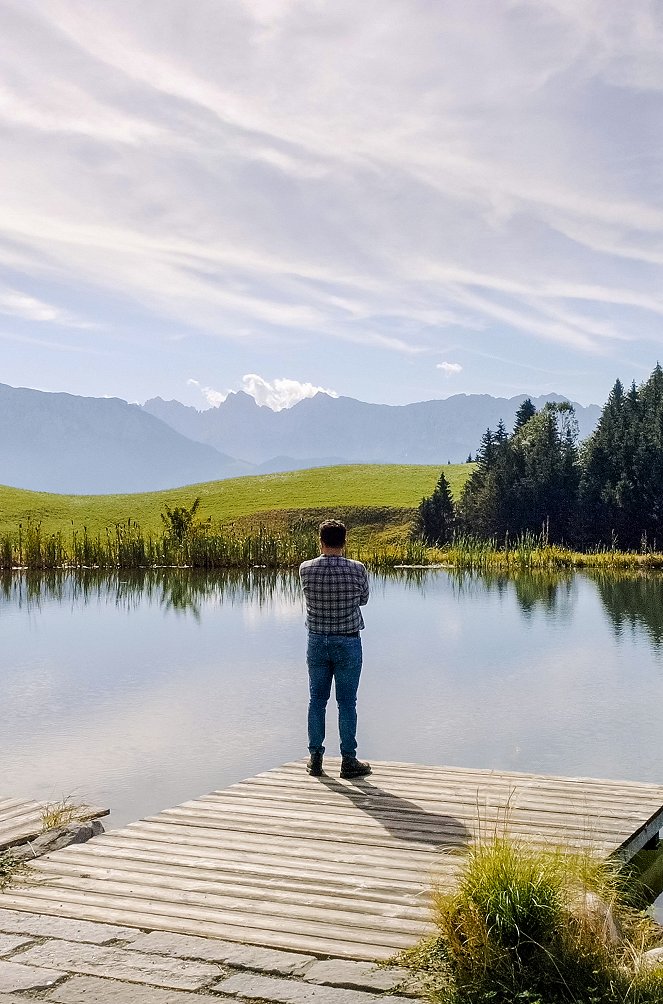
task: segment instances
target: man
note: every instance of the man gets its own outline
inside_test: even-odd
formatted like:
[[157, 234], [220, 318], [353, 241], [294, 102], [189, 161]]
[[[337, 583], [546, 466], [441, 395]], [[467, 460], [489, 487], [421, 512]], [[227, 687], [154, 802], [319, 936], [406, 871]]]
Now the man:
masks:
[[346, 527], [341, 521], [327, 520], [319, 526], [321, 556], [301, 564], [299, 574], [306, 602], [308, 635], [307, 656], [309, 679], [308, 736], [310, 757], [307, 764], [308, 774], [322, 776], [325, 732], [325, 714], [333, 679], [335, 684], [342, 763], [340, 778], [357, 778], [371, 774], [371, 766], [356, 759], [356, 699], [362, 664], [362, 649], [359, 631], [365, 627], [360, 607], [369, 601], [369, 585], [366, 569], [362, 563], [345, 558]]

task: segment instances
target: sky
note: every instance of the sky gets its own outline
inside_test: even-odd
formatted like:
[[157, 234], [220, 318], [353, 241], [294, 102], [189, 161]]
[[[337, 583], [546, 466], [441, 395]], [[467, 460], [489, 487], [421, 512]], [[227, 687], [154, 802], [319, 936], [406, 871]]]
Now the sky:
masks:
[[663, 354], [663, 4], [648, 0], [268, 0], [0, 0], [0, 383], [140, 402], [158, 395], [204, 409], [240, 388], [277, 410], [319, 390], [392, 405], [473, 392], [504, 396], [558, 392], [584, 404], [603, 402], [615, 380], [642, 382]]

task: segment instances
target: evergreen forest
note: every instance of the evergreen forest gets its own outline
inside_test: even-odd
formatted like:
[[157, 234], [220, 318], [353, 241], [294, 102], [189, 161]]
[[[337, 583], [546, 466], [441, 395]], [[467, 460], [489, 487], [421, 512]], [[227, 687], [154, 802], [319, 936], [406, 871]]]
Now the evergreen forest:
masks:
[[603, 547], [645, 551], [663, 549], [663, 370], [658, 363], [649, 378], [638, 387], [634, 382], [627, 391], [617, 379], [602, 412], [596, 429], [580, 444], [573, 406], [567, 402], [548, 404], [538, 412], [529, 399], [523, 401], [510, 433], [502, 422], [485, 432], [476, 454], [475, 467], [456, 504], [443, 471], [431, 496], [421, 500], [415, 519], [414, 535], [430, 545], [442, 546], [461, 535], [494, 540], [498, 546], [531, 534], [546, 542], [584, 549]]

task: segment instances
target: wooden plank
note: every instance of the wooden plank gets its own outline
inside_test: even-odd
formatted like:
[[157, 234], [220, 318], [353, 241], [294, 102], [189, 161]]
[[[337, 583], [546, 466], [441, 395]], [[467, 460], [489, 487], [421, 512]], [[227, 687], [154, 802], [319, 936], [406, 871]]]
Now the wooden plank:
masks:
[[[207, 902], [232, 903], [233, 908], [257, 910], [260, 914], [266, 901], [265, 887], [257, 887], [251, 884], [222, 883], [214, 873], [203, 874], [179, 871], [164, 864], [160, 868], [108, 867], [92, 865], [88, 860], [83, 866], [78, 862], [49, 861], [45, 859], [37, 863], [35, 873], [55, 876], [54, 885], [71, 887], [70, 879], [79, 880], [72, 886], [102, 892], [109, 888], [130, 886], [133, 893], [137, 889], [154, 889], [157, 899], [165, 888], [168, 894], [167, 898], [177, 892], [188, 894], [201, 893]], [[285, 889], [272, 885], [269, 887], [269, 905], [275, 908], [274, 912], [287, 907], [322, 908], [328, 911], [376, 915], [389, 917], [392, 913], [403, 919], [423, 921], [429, 918], [427, 905], [407, 903], [402, 900], [397, 904], [385, 897], [375, 900], [336, 894], [327, 888], [313, 890]]]
[[[579, 776], [561, 776], [490, 769], [480, 769], [451, 766], [422, 765], [391, 761], [372, 762], [374, 778], [383, 773], [388, 776], [400, 775], [414, 777], [431, 775], [449, 777], [455, 775], [480, 779], [494, 778], [518, 781], [538, 786], [556, 785], [562, 783], [585, 788], [599, 787], [617, 791], [621, 788], [626, 791], [640, 790], [654, 795], [662, 790], [663, 786], [649, 782]], [[303, 771], [303, 761], [289, 761], [279, 768], [264, 772], [254, 776], [277, 775], [278, 772], [295, 773]], [[325, 757], [325, 763], [340, 769], [341, 757]]]
[[[310, 803], [286, 803], [271, 803], [249, 800], [223, 802], [200, 799], [160, 813], [157, 819], [169, 818], [206, 820], [230, 829], [235, 821], [253, 825], [262, 820], [292, 822], [294, 805], [297, 825], [311, 823], [342, 827], [352, 820], [353, 830], [387, 830], [394, 835], [412, 835], [422, 843], [427, 836], [432, 845], [441, 844], [443, 835], [466, 831], [469, 822], [475, 828], [478, 824], [467, 812], [455, 815], [397, 810], [384, 812], [361, 808], [360, 813], [354, 806], [335, 806], [331, 808], [325, 803], [310, 808]], [[626, 815], [600, 813], [592, 818], [584, 811], [576, 815], [558, 810], [549, 810], [533, 805], [525, 809], [518, 807], [509, 810], [508, 822], [513, 828], [536, 819], [536, 825], [563, 831], [577, 828], [579, 820], [594, 829], [599, 825], [604, 835], [630, 833], [642, 823], [642, 814], [631, 811]], [[492, 813], [481, 820], [482, 825], [496, 825], [503, 817], [498, 813]]]
[[[253, 871], [258, 869], [268, 874], [276, 874], [281, 870], [310, 877], [317, 876], [320, 882], [379, 882], [399, 888], [409, 888], [413, 882], [418, 885], [426, 881], [427, 874], [425, 870], [402, 867], [397, 870], [391, 865], [383, 866], [375, 859], [366, 858], [365, 863], [355, 860], [349, 868], [346, 863], [317, 859], [311, 861], [308, 868], [303, 868], [300, 854], [283, 855], [265, 852], [244, 852], [235, 848], [226, 849], [217, 845], [205, 847], [165, 844], [161, 841], [120, 839], [115, 843], [111, 832], [103, 844], [103, 848], [113, 849], [121, 854], [154, 853], [161, 860], [186, 863], [190, 861], [209, 860], [217, 867], [232, 867], [239, 871]], [[451, 855], [441, 855], [431, 863], [431, 873], [457, 865], [461, 859]], [[101, 838], [95, 838], [94, 845], [87, 845], [85, 849], [92, 853], [98, 849], [102, 854]]]
[[[325, 922], [325, 912], [321, 912], [319, 919], [312, 920], [277, 916], [258, 916], [253, 912], [241, 912], [210, 909], [191, 903], [171, 903], [149, 898], [97, 895], [83, 891], [45, 886], [39, 886], [30, 890], [30, 896], [44, 905], [49, 904], [59, 912], [63, 904], [84, 906], [88, 905], [103, 910], [123, 910], [143, 918], [139, 926], [149, 928], [152, 919], [157, 916], [169, 919], [180, 917], [204, 922], [214, 922], [244, 928], [244, 941], [255, 943], [252, 936], [253, 932], [266, 930], [313, 937], [321, 936], [337, 940], [354, 941], [358, 944], [371, 944], [376, 943], [389, 946], [394, 950], [411, 945], [429, 928], [424, 925], [409, 925], [407, 932], [388, 930], [381, 917], [379, 929], [366, 929], [353, 925], [329, 924]], [[8, 893], [6, 902], [18, 901], [18, 894]], [[5, 903], [5, 895], [0, 902]]]
[[264, 897], [232, 895], [214, 884], [207, 882], [193, 882], [188, 885], [185, 881], [174, 879], [164, 884], [162, 875], [158, 877], [113, 871], [111, 878], [91, 877], [75, 868], [69, 876], [65, 867], [54, 875], [47, 885], [51, 889], [84, 892], [101, 897], [126, 897], [163, 904], [166, 911], [173, 905], [186, 905], [250, 915], [247, 919], [273, 917], [280, 923], [286, 918], [356, 928], [373, 927], [377, 924], [385, 930], [416, 934], [431, 916], [427, 906], [382, 907], [323, 895], [317, 897], [290, 895]]
[[[117, 853], [100, 855], [67, 853], [67, 860], [53, 862], [48, 859], [41, 859], [35, 871], [62, 870], [62, 874], [99, 875], [107, 878], [113, 869], [132, 874], [153, 874], [166, 879], [170, 876], [185, 879], [189, 884], [193, 881], [209, 881], [228, 890], [236, 889], [248, 897], [262, 898], [268, 892], [299, 892], [316, 896], [324, 889], [327, 895], [338, 896], [343, 903], [346, 897], [357, 897], [366, 902], [412, 905], [420, 905], [427, 897], [427, 893], [422, 894], [416, 881], [398, 887], [384, 883], [358, 881], [342, 876], [326, 875], [324, 884], [312, 873], [291, 873], [281, 870], [276, 874], [271, 868], [268, 875], [255, 869], [243, 872], [230, 862], [224, 871], [218, 865], [196, 859], [182, 865], [182, 858], [171, 858], [128, 856], [116, 848], [112, 848]], [[458, 871], [461, 863], [457, 861], [454, 871]]]
[[[158, 833], [164, 841], [193, 846], [212, 846], [221, 838], [228, 847], [264, 849], [267, 853], [275, 850], [293, 853], [293, 837], [288, 834], [270, 834], [268, 840], [264, 833], [243, 831], [239, 832], [206, 826], [183, 825], [172, 821], [151, 821], [144, 824], [132, 824], [127, 828], [134, 834], [147, 835]], [[406, 859], [409, 867], [428, 867], [437, 850], [429, 845], [400, 842], [399, 846], [394, 846], [395, 841], [385, 840], [381, 843], [368, 844], [345, 840], [327, 839], [322, 850], [316, 840], [303, 841], [296, 850], [299, 856], [318, 860], [323, 856], [329, 860], [342, 861], [349, 864], [358, 861], [379, 859], [382, 864], [392, 864], [396, 867]]]
[[[302, 935], [286, 932], [254, 929], [249, 937], [242, 926], [216, 922], [207, 917], [204, 921], [194, 920], [189, 917], [163, 917], [152, 913], [149, 919], [149, 929], [202, 937], [215, 937], [220, 939], [244, 944], [249, 943], [263, 946], [345, 959], [355, 959], [367, 961], [386, 960], [392, 957], [399, 947], [408, 947], [407, 943], [397, 947], [383, 945], [377, 935], [374, 944], [355, 944], [347, 941], [344, 935], [339, 939], [317, 935]], [[122, 910], [111, 906], [99, 907], [86, 903], [81, 904], [61, 902], [49, 910], [58, 916], [138, 928], [142, 930], [146, 928], [146, 915], [139, 910]], [[48, 904], [38, 900], [12, 893], [1, 900], [3, 907], [34, 913], [49, 913]]]
[[[398, 798], [402, 798], [405, 802], [431, 812], [460, 804], [478, 809], [477, 801], [480, 796], [480, 805], [488, 805], [505, 810], [513, 805], [519, 808], [535, 806], [553, 809], [596, 807], [609, 814], [619, 815], [621, 808], [641, 815], [643, 798], [635, 794], [618, 796], [605, 793], [589, 795], [581, 790], [568, 792], [560, 789], [547, 795], [530, 788], [501, 790], [496, 787], [471, 787], [454, 783], [453, 787], [433, 784], [418, 787], [415, 793], [405, 785], [390, 783], [388, 793], [376, 788], [361, 787], [351, 788], [334, 785], [306, 782], [295, 779], [282, 780], [278, 783], [266, 777], [257, 777], [245, 783], [205, 796], [208, 800], [249, 798], [281, 800], [324, 801], [330, 804], [362, 805], [374, 803], [379, 806], [398, 805]], [[408, 811], [404, 804], [401, 811]], [[653, 804], [659, 804], [655, 798]]]

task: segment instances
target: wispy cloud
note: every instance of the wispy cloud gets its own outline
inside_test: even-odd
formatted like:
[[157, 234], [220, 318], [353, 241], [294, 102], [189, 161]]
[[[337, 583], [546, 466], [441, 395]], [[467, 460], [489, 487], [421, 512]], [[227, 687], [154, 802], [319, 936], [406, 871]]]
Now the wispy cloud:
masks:
[[[658, 123], [663, 112], [663, 17], [649, 1], [545, 0], [541, 3], [459, 0], [437, 5], [418, 0], [310, 5], [281, 0], [200, 6], [167, 0], [157, 5], [83, 4], [54, 0], [42, 6], [0, 0], [4, 34], [0, 65], [0, 122], [4, 130], [0, 183], [13, 196], [0, 207], [0, 234], [18, 246], [27, 289], [44, 271], [67, 291], [72, 306], [48, 318], [48, 299], [0, 300], [0, 311], [31, 320], [76, 324], [77, 290], [96, 291], [153, 318], [232, 344], [272, 339], [299, 346], [340, 341], [350, 353], [403, 356], [405, 362], [443, 353], [450, 340], [486, 350], [497, 336], [597, 358], [615, 353], [618, 342], [660, 338], [663, 213], [659, 189], [663, 152]], [[273, 402], [286, 391], [255, 389]]]
[[89, 329], [95, 326], [74, 316], [67, 311], [38, 299], [14, 290], [0, 289], [0, 314], [30, 321], [49, 322], [68, 327]]

